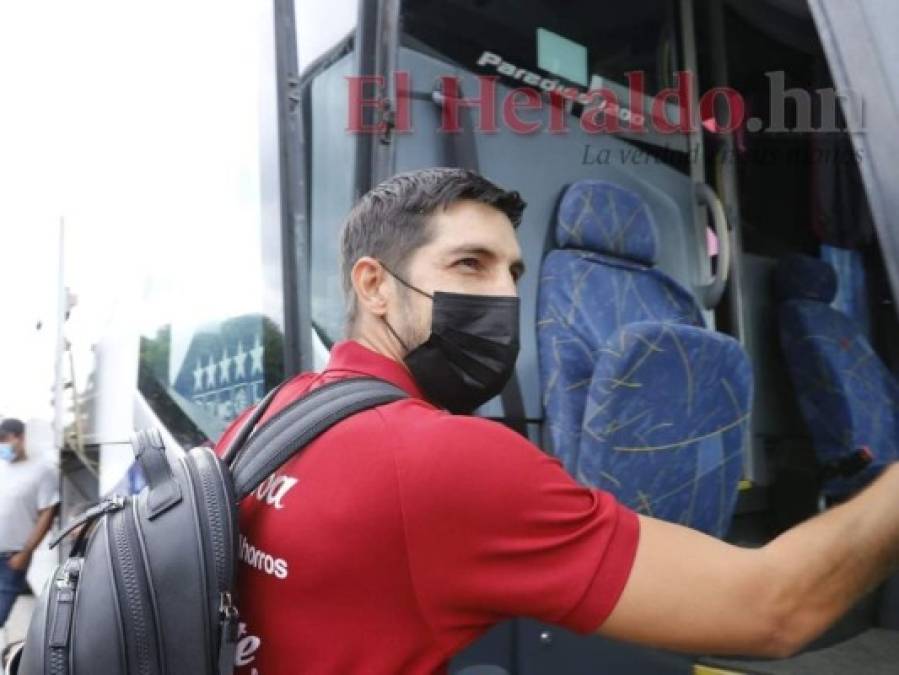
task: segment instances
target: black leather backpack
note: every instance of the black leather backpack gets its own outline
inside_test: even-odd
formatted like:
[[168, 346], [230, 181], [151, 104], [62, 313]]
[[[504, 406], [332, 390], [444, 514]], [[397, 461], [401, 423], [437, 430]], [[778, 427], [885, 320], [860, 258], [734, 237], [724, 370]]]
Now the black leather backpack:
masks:
[[278, 412], [257, 429], [257, 423], [278, 390], [271, 391], [244, 423], [221, 460], [208, 448], [195, 448], [172, 460], [157, 430], [140, 432], [131, 443], [149, 484], [135, 497], [112, 496], [83, 514], [60, 534], [58, 540], [78, 531], [70, 557], [56, 568], [36, 606], [24, 645], [10, 671], [22, 675], [228, 675], [233, 669], [239, 617], [234, 586], [237, 555], [237, 504], [273, 472], [329, 427], [357, 412], [406, 397], [404, 391], [374, 378], [352, 378], [324, 385]]

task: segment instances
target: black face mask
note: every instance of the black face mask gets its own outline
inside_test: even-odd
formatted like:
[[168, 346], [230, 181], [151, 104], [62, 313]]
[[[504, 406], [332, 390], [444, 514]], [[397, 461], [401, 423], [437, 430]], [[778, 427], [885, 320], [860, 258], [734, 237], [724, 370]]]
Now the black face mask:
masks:
[[387, 271], [403, 285], [433, 300], [431, 334], [425, 342], [410, 351], [385, 319], [388, 328], [407, 352], [404, 361], [419, 386], [429, 400], [456, 414], [469, 413], [501, 392], [513, 372], [519, 349], [519, 298], [512, 296], [487, 296], [436, 291], [433, 296], [409, 284], [384, 266]]

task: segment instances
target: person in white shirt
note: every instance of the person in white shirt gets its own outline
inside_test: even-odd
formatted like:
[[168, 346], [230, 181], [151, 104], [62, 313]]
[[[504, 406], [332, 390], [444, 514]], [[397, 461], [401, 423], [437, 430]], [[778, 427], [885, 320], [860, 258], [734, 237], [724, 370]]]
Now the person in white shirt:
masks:
[[59, 501], [59, 478], [55, 468], [28, 456], [25, 443], [25, 426], [19, 419], [9, 418], [0, 422], [0, 640], [3, 636], [3, 629], [16, 598], [25, 586], [25, 578], [34, 551], [50, 529]]

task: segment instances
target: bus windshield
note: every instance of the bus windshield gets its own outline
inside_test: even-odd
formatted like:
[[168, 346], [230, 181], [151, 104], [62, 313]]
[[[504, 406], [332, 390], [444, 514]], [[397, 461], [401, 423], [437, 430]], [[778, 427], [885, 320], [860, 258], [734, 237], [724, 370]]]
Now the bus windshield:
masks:
[[505, 76], [504, 71], [496, 72], [493, 64], [485, 66], [482, 56], [486, 50], [500, 56], [504, 62], [533, 73], [558, 79], [567, 86], [575, 86], [585, 91], [589, 88], [627, 86], [627, 72], [638, 71], [644, 74], [646, 93], [651, 95], [670, 85], [676, 50], [675, 9], [671, 0], [654, 0], [636, 3], [616, 3], [611, 13], [607, 4], [583, 0], [561, 3], [542, 0], [473, 2], [469, 0], [438, 2], [431, 0], [408, 0], [402, 3], [402, 26], [405, 40], [412, 46], [425, 47], [467, 69], [486, 74]]

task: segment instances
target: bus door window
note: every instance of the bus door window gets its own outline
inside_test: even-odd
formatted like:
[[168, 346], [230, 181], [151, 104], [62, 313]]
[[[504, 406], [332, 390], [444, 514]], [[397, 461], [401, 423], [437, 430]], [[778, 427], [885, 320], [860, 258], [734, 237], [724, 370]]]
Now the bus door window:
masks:
[[316, 368], [324, 366], [330, 346], [343, 337], [344, 303], [339, 265], [339, 229], [353, 202], [353, 179], [356, 155], [356, 137], [346, 129], [349, 112], [348, 78], [355, 73], [354, 33], [358, 2], [345, 0], [323, 3], [312, 0], [295, 0], [303, 109], [307, 218], [310, 245], [308, 289], [300, 288], [300, 292], [309, 292], [312, 329], [313, 363]]
[[[412, 95], [408, 105], [412, 129], [394, 135], [394, 171], [448, 164], [446, 134], [441, 131], [441, 111], [430, 98], [436, 81], [445, 76], [457, 76], [466, 99], [478, 96], [483, 76], [495, 79], [496, 124], [482, 116], [483, 110], [471, 110], [472, 129], [462, 131], [473, 136], [478, 171], [502, 186], [519, 190], [529, 203], [518, 235], [529, 272], [519, 283], [524, 331], [517, 369], [528, 419], [541, 420], [543, 415], [537, 363], [536, 334], [536, 302], [541, 262], [552, 242], [559, 199], [566, 186], [581, 179], [607, 180], [637, 193], [646, 201], [657, 224], [659, 267], [686, 288], [697, 291], [708, 280], [709, 266], [705, 235], [694, 226], [695, 195], [689, 169], [685, 134], [645, 134], [639, 140], [612, 133], [588, 133], [579, 123], [585, 108], [575, 97], [565, 103], [565, 132], [553, 133], [549, 95], [544, 95], [541, 109], [522, 112], [521, 118], [539, 126], [528, 133], [507, 123], [503, 115], [504, 102], [516, 88], [526, 86], [544, 91], [565, 89], [582, 94], [599, 80], [616, 92], [627, 92], [629, 71], [643, 72], [647, 100], [669, 84], [677, 63], [675, 3], [658, 0], [616, 6], [615, 12], [606, 11], [601, 3], [575, 2], [559, 13], [557, 5], [542, 1], [477, 3], [410, 0], [401, 4], [401, 39], [397, 68], [408, 74]], [[503, 417], [502, 407], [496, 399], [480, 411], [489, 417]], [[625, 94], [615, 118], [630, 115]]]

